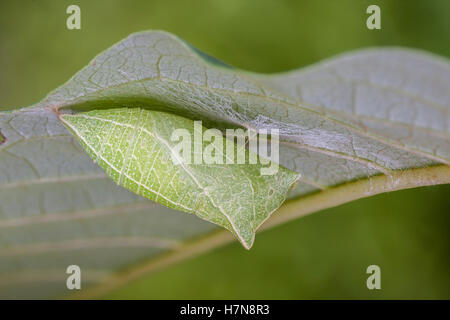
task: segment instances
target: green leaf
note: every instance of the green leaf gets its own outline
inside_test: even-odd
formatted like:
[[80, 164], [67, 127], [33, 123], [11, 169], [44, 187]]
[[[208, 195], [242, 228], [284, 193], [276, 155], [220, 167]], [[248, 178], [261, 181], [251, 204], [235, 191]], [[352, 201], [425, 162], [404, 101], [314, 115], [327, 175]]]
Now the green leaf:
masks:
[[[208, 146], [212, 146], [219, 163], [206, 164], [202, 160], [199, 165], [189, 161], [183, 161], [183, 157], [176, 153], [177, 143], [170, 138], [175, 130], [186, 130], [190, 137], [195, 137], [194, 128], [194, 121], [172, 114], [135, 108], [118, 108], [109, 110], [94, 111], [72, 115], [61, 115], [62, 121], [77, 138], [88, 153], [106, 172], [116, 183], [135, 193], [173, 209], [195, 214], [204, 219], [224, 227], [232, 232], [248, 250], [252, 246], [257, 228], [284, 202], [287, 192], [299, 177], [298, 173], [279, 167], [276, 174], [264, 175], [260, 172], [264, 167], [259, 160], [256, 164], [227, 164], [227, 153], [223, 152], [226, 145], [226, 139], [220, 136], [211, 142], [205, 140], [193, 143], [203, 144], [200, 150], [207, 150]], [[190, 159], [195, 158], [195, 146], [191, 146], [189, 154]], [[179, 163], [175, 164], [172, 160], [173, 153], [179, 157]], [[233, 155], [238, 151], [238, 144], [233, 142]], [[245, 159], [249, 159], [249, 151], [241, 146], [246, 153]], [[202, 136], [207, 129], [200, 126]]]
[[0, 146], [0, 297], [48, 297], [67, 293], [65, 268], [76, 261], [82, 268], [87, 287], [98, 284], [97, 290], [85, 291], [87, 296], [99, 294], [147, 272], [231, 241], [232, 237], [197, 217], [160, 206], [117, 185], [95, 164], [58, 119], [58, 112], [64, 117], [84, 111], [127, 107], [163, 111], [194, 120], [202, 120], [206, 127], [274, 128], [280, 129], [280, 164], [301, 174], [300, 181], [290, 193], [289, 198], [260, 228], [264, 229], [319, 210], [378, 193], [426, 185], [450, 183], [449, 111], [450, 107], [450, 66], [447, 60], [420, 51], [394, 48], [375, 49], [352, 52], [301, 70], [272, 75], [262, 75], [224, 67], [204, 57], [173, 35], [156, 30], [132, 35], [99, 55], [70, 80], [35, 106], [9, 112], [0, 112], [0, 131], [6, 139]]

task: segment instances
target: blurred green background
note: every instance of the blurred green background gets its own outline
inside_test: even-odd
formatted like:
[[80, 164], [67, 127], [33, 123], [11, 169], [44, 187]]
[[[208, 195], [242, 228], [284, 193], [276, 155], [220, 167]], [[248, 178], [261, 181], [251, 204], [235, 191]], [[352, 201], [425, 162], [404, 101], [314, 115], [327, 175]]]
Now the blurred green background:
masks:
[[[130, 1], [110, 0], [69, 1], [27, 0], [1, 0], [0, 5], [0, 109], [11, 109], [33, 104], [67, 80], [100, 52], [133, 32], [149, 29], [163, 29], [178, 35], [200, 49], [236, 67], [259, 72], [277, 72], [301, 67], [349, 50], [372, 46], [403, 46], [419, 48], [450, 57], [450, 0], [388, 0], [384, 1], [344, 0], [191, 0], [187, 1], [149, 0]], [[450, 186], [439, 186], [384, 194], [320, 212], [260, 234], [253, 249], [249, 252], [234, 244], [152, 274], [109, 294], [106, 298], [197, 299], [234, 298], [238, 299], [365, 298], [450, 298]], [[382, 290], [370, 292], [366, 287], [366, 267], [371, 264], [380, 265], [382, 272]], [[381, 8], [382, 30], [369, 30], [365, 27], [366, 9], [369, 4], [378, 4]], [[66, 30], [66, 9], [71, 3], [81, 6], [82, 30]]]

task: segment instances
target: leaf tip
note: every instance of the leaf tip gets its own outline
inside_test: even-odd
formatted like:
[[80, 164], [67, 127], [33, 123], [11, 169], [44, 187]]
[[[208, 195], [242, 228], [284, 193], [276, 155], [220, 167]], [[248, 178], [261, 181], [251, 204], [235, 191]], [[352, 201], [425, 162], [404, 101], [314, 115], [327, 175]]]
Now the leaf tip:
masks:
[[254, 241], [254, 237], [253, 237], [251, 242], [242, 242], [241, 240], [241, 243], [246, 250], [250, 250], [252, 248]]

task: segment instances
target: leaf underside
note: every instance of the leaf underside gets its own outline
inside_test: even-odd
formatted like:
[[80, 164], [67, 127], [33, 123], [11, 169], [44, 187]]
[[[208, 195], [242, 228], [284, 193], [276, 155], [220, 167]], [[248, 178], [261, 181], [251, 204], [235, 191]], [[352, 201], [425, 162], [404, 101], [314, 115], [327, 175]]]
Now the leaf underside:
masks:
[[[450, 66], [447, 60], [423, 52], [394, 48], [365, 50], [342, 55], [305, 69], [271, 75], [251, 73], [227, 67], [203, 55], [173, 35], [157, 30], [132, 35], [100, 54], [64, 85], [57, 89], [35, 106], [0, 114], [0, 158], [0, 297], [35, 297], [42, 298], [65, 294], [65, 267], [76, 262], [82, 269], [86, 285], [98, 283], [114, 274], [118, 270], [142, 260], [158, 257], [169, 251], [182, 253], [187, 241], [212, 232], [216, 227], [196, 217], [166, 208], [116, 185], [88, 155], [58, 119], [58, 112], [63, 118], [76, 117], [85, 111], [96, 112], [127, 107], [136, 110], [154, 110], [179, 115], [186, 119], [201, 120], [209, 127], [274, 128], [280, 129], [280, 164], [300, 174], [300, 182], [289, 192], [290, 204], [297, 203], [299, 212], [303, 205], [310, 208], [309, 212], [380, 192], [415, 186], [449, 182], [450, 144], [449, 124], [450, 96]], [[275, 213], [267, 222], [276, 221], [279, 216]]]

